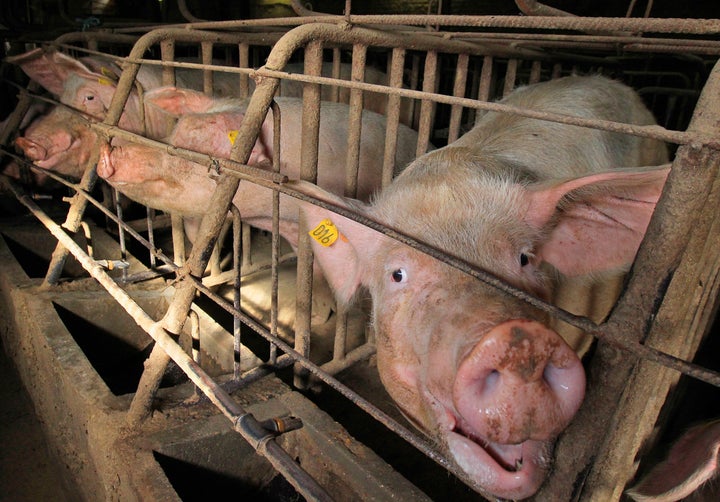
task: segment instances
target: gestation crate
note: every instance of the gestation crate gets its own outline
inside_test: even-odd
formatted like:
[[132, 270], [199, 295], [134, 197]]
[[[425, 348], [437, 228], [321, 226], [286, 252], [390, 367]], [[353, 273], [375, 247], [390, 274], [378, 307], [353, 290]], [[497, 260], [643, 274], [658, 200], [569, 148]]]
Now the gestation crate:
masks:
[[[32, 187], [35, 198], [14, 179], [5, 182], [15, 196], [0, 229], [4, 340], [29, 388], [53, 444], [87, 498], [188, 499], [215, 486], [235, 486], [244, 493], [278, 498], [297, 492], [307, 499], [447, 499], [488, 495], [408, 423], [380, 384], [375, 364], [376, 338], [369, 326], [369, 298], [362, 297], [350, 307], [338, 306], [315, 274], [308, 230], [301, 225], [297, 244], [281, 238], [280, 200], [322, 204], [282, 171], [289, 161], [297, 165], [300, 180], [317, 183], [321, 108], [328, 100], [348, 103], [345, 164], [334, 165], [338, 195], [357, 196], [361, 146], [368, 133], [362, 129], [362, 108], [385, 114], [384, 140], [377, 150], [378, 190], [397, 176], [398, 130], [406, 126], [417, 131], [414, 156], [453, 142], [489, 110], [666, 141], [673, 159], [670, 174], [634, 264], [610, 302], [590, 313], [593, 292], [583, 288], [551, 305], [498, 283], [492, 270], [482, 270], [347, 209], [342, 214], [531, 303], [571, 331], [584, 331], [583, 360], [588, 378], [586, 397], [576, 417], [556, 442], [552, 472], [535, 496], [536, 500], [618, 500], [648, 464], [686, 387], [696, 380], [718, 386], [718, 373], [692, 363], [711, 327], [717, 305], [717, 126], [717, 20], [625, 19], [488, 16], [319, 16], [290, 26], [270, 21], [215, 22], [134, 32], [67, 34], [40, 50], [45, 57], [53, 51], [113, 60], [119, 70], [109, 79], [115, 94], [101, 119], [69, 110], [82, 127], [95, 133], [86, 160], [69, 178], [33, 165], [15, 152], [10, 141], [23, 134], [22, 118], [33, 103], [69, 109], [33, 84], [19, 86], [19, 103], [2, 134], [4, 159], [13, 162], [24, 180], [39, 172], [64, 185], [58, 189]], [[153, 90], [136, 82], [137, 73], [155, 67], [159, 85], [191, 83], [204, 94], [245, 99], [245, 115], [228, 159], [167, 144], [162, 139], [118, 127], [124, 109], [133, 97]], [[117, 137], [199, 165], [195, 174], [215, 187], [198, 219], [146, 208], [107, 188], [94, 169], [105, 145]], [[640, 126], [522, 110], [495, 103], [517, 87], [571, 75], [603, 74], [635, 88], [657, 119], [658, 125]], [[302, 99], [302, 127], [292, 159], [273, 156], [273, 167], [247, 165], [267, 113], [276, 109], [275, 95]], [[233, 195], [245, 186], [267, 189], [269, 214], [260, 230], [243, 223], [243, 210], [232, 206]], [[280, 136], [283, 114], [279, 114], [274, 137]]]

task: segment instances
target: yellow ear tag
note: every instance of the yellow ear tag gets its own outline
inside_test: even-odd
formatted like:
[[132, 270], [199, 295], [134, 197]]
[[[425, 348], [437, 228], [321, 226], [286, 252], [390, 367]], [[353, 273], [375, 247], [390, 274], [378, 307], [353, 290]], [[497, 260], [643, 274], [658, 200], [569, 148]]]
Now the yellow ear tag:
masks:
[[116, 79], [117, 77], [114, 72], [113, 72], [109, 69], [105, 67], [101, 67], [100, 71], [104, 76], [109, 78], [110, 79]]
[[235, 142], [238, 134], [240, 132], [237, 130], [232, 130], [227, 133], [227, 136], [232, 146]]
[[100, 77], [97, 80], [99, 84], [108, 86], [112, 86], [113, 84], [113, 82], [106, 78]]
[[313, 230], [309, 231], [309, 235], [320, 244], [325, 247], [329, 247], [336, 241], [340, 234], [336, 226], [328, 219], [323, 219]]

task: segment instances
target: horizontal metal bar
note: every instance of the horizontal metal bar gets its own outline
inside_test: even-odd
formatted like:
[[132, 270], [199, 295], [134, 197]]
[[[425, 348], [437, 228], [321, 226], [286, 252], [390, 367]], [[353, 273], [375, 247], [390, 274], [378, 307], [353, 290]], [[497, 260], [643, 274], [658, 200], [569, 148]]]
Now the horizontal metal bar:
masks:
[[192, 360], [164, 329], [161, 323], [155, 321], [82, 250], [63, 229], [42, 211], [34, 202], [11, 183], [10, 186], [15, 196], [50, 232], [106, 290], [135, 321], [140, 327], [146, 331], [226, 417], [232, 421], [237, 431], [258, 451], [263, 454], [280, 473], [304, 496], [312, 500], [332, 500], [325, 490], [284, 451], [275, 443], [273, 434], [265, 432], [258, 422]]

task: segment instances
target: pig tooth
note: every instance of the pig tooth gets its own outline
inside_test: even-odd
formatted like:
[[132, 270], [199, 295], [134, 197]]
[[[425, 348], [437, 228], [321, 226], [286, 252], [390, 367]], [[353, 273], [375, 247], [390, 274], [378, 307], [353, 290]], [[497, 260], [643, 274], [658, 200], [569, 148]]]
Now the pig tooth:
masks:
[[523, 464], [523, 460], [522, 458], [515, 460], [515, 471], [520, 471], [522, 468]]

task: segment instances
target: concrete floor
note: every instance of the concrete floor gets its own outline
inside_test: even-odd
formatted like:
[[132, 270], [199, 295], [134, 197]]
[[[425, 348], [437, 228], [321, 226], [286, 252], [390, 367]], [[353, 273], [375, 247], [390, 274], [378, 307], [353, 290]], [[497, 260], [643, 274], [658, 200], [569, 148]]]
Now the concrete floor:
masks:
[[62, 475], [63, 467], [52, 461], [42, 430], [41, 425], [36, 416], [33, 405], [10, 359], [6, 355], [0, 338], [0, 502], [37, 502], [41, 501], [68, 502], [79, 500], [78, 496], [71, 494], [64, 485]]

